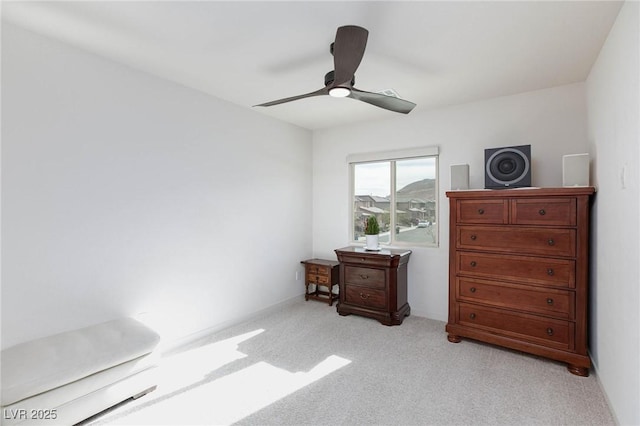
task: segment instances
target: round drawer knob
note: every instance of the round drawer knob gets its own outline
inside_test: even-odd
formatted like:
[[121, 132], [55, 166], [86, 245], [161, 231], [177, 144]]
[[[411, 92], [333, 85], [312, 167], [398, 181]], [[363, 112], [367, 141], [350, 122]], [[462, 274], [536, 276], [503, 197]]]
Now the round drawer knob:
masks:
[[471, 287], [470, 290], [471, 293], [475, 293], [476, 292], [476, 288], [475, 287]]
[[368, 299], [370, 295], [369, 294], [365, 294], [361, 292], [359, 295], [360, 295], [361, 299]]
[[555, 241], [553, 239], [549, 239], [548, 241], [548, 245], [550, 246], [554, 246], [555, 245]]
[[483, 215], [485, 213], [484, 209], [481, 208], [477, 210], [478, 214]]
[[546, 303], [549, 305], [553, 305], [554, 301], [552, 298], [547, 298]]
[[547, 271], [547, 275], [549, 276], [553, 276], [554, 274], [554, 270], [552, 268], [548, 268]]
[[475, 241], [477, 238], [477, 236], [475, 235], [471, 235], [470, 238], [471, 240]]
[[539, 215], [543, 216], [547, 213], [546, 212], [544, 209], [540, 209], [538, 213], [539, 213]]
[[471, 261], [470, 264], [471, 267], [475, 267], [477, 264], [477, 262], [475, 261]]
[[476, 314], [474, 313], [472, 313], [469, 315], [470, 319], [474, 319], [476, 318]]
[[546, 332], [548, 336], [553, 336], [554, 332], [554, 331], [551, 327], [547, 328]]

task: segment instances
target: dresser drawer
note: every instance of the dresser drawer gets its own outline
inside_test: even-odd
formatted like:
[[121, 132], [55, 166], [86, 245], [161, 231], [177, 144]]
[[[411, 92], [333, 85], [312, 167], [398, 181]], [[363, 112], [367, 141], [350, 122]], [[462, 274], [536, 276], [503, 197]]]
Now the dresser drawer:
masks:
[[345, 268], [345, 284], [354, 285], [372, 288], [376, 288], [385, 289], [385, 274], [384, 270], [369, 268], [356, 267], [347, 265]]
[[576, 199], [567, 197], [563, 198], [517, 199], [511, 199], [511, 223], [521, 225], [539, 225], [562, 226], [576, 226]]
[[573, 288], [575, 287], [575, 260], [538, 257], [518, 256], [464, 252], [456, 252], [456, 274], [499, 280], [507, 280]]
[[369, 288], [353, 286], [346, 286], [346, 290], [345, 301], [350, 304], [358, 305], [368, 307], [382, 309], [386, 307], [386, 292], [383, 290], [377, 290]]
[[572, 229], [564, 229], [521, 227], [473, 226], [457, 226], [457, 248], [461, 249], [484, 250], [501, 252], [568, 257], [575, 257], [576, 251], [576, 231]]
[[519, 285], [467, 278], [457, 277], [456, 282], [457, 299], [461, 301], [479, 303], [499, 307], [503, 307], [535, 313], [543, 314], [565, 319], [574, 319], [575, 313], [574, 291], [561, 290]]
[[458, 321], [462, 325], [488, 330], [499, 334], [543, 344], [543, 345], [567, 350], [572, 348], [574, 343], [570, 337], [574, 332], [574, 326], [571, 322], [532, 315], [515, 313], [508, 311], [469, 304], [461, 303], [459, 307], [459, 316]]
[[508, 224], [508, 200], [482, 200], [466, 199], [457, 201], [457, 215], [456, 219], [458, 223], [496, 224]]

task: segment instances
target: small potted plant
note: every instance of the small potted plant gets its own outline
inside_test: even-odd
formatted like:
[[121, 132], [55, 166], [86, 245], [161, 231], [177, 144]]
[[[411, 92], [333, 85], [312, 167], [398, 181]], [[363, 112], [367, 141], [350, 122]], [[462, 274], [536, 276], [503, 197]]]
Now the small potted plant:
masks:
[[365, 249], [370, 250], [379, 250], [379, 225], [376, 216], [369, 216], [366, 221], [365, 232], [366, 240], [366, 244]]

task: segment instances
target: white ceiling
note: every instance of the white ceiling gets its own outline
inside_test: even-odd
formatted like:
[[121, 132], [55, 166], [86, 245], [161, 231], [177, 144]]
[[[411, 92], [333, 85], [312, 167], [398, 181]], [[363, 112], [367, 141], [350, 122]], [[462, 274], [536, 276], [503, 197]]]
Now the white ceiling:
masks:
[[[370, 31], [364, 58], [356, 74], [355, 88], [368, 91], [394, 89], [400, 96], [418, 104], [411, 115], [421, 110], [585, 81], [622, 4], [616, 1], [458, 2], [417, 2], [377, 1], [362, 2], [294, 1], [287, 2], [205, 1], [18, 2], [2, 1], [3, 19], [133, 67], [179, 83], [247, 108], [260, 103], [313, 91], [323, 87], [325, 73], [333, 69], [333, 58], [328, 50], [338, 26], [350, 24], [363, 26]], [[317, 129], [368, 120], [380, 120], [400, 115], [351, 99], [338, 99], [322, 96], [270, 107], [252, 107], [256, 111], [308, 129]]]

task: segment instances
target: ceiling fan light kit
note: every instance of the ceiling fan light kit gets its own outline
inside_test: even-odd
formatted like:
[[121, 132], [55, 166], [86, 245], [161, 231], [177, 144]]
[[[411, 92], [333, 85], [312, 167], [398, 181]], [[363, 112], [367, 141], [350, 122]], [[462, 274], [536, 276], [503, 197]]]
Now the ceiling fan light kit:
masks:
[[368, 37], [368, 30], [358, 26], [349, 25], [338, 27], [335, 40], [330, 46], [330, 51], [334, 57], [334, 70], [329, 72], [325, 76], [325, 87], [318, 90], [301, 95], [285, 98], [260, 104], [255, 106], [267, 107], [310, 97], [325, 95], [329, 95], [333, 97], [347, 97], [395, 112], [407, 114], [415, 107], [415, 103], [381, 93], [366, 92], [355, 88], [355, 73], [363, 57]]
[[334, 87], [329, 90], [329, 95], [333, 97], [340, 98], [349, 96], [351, 94], [351, 90], [347, 88], [341, 87]]

